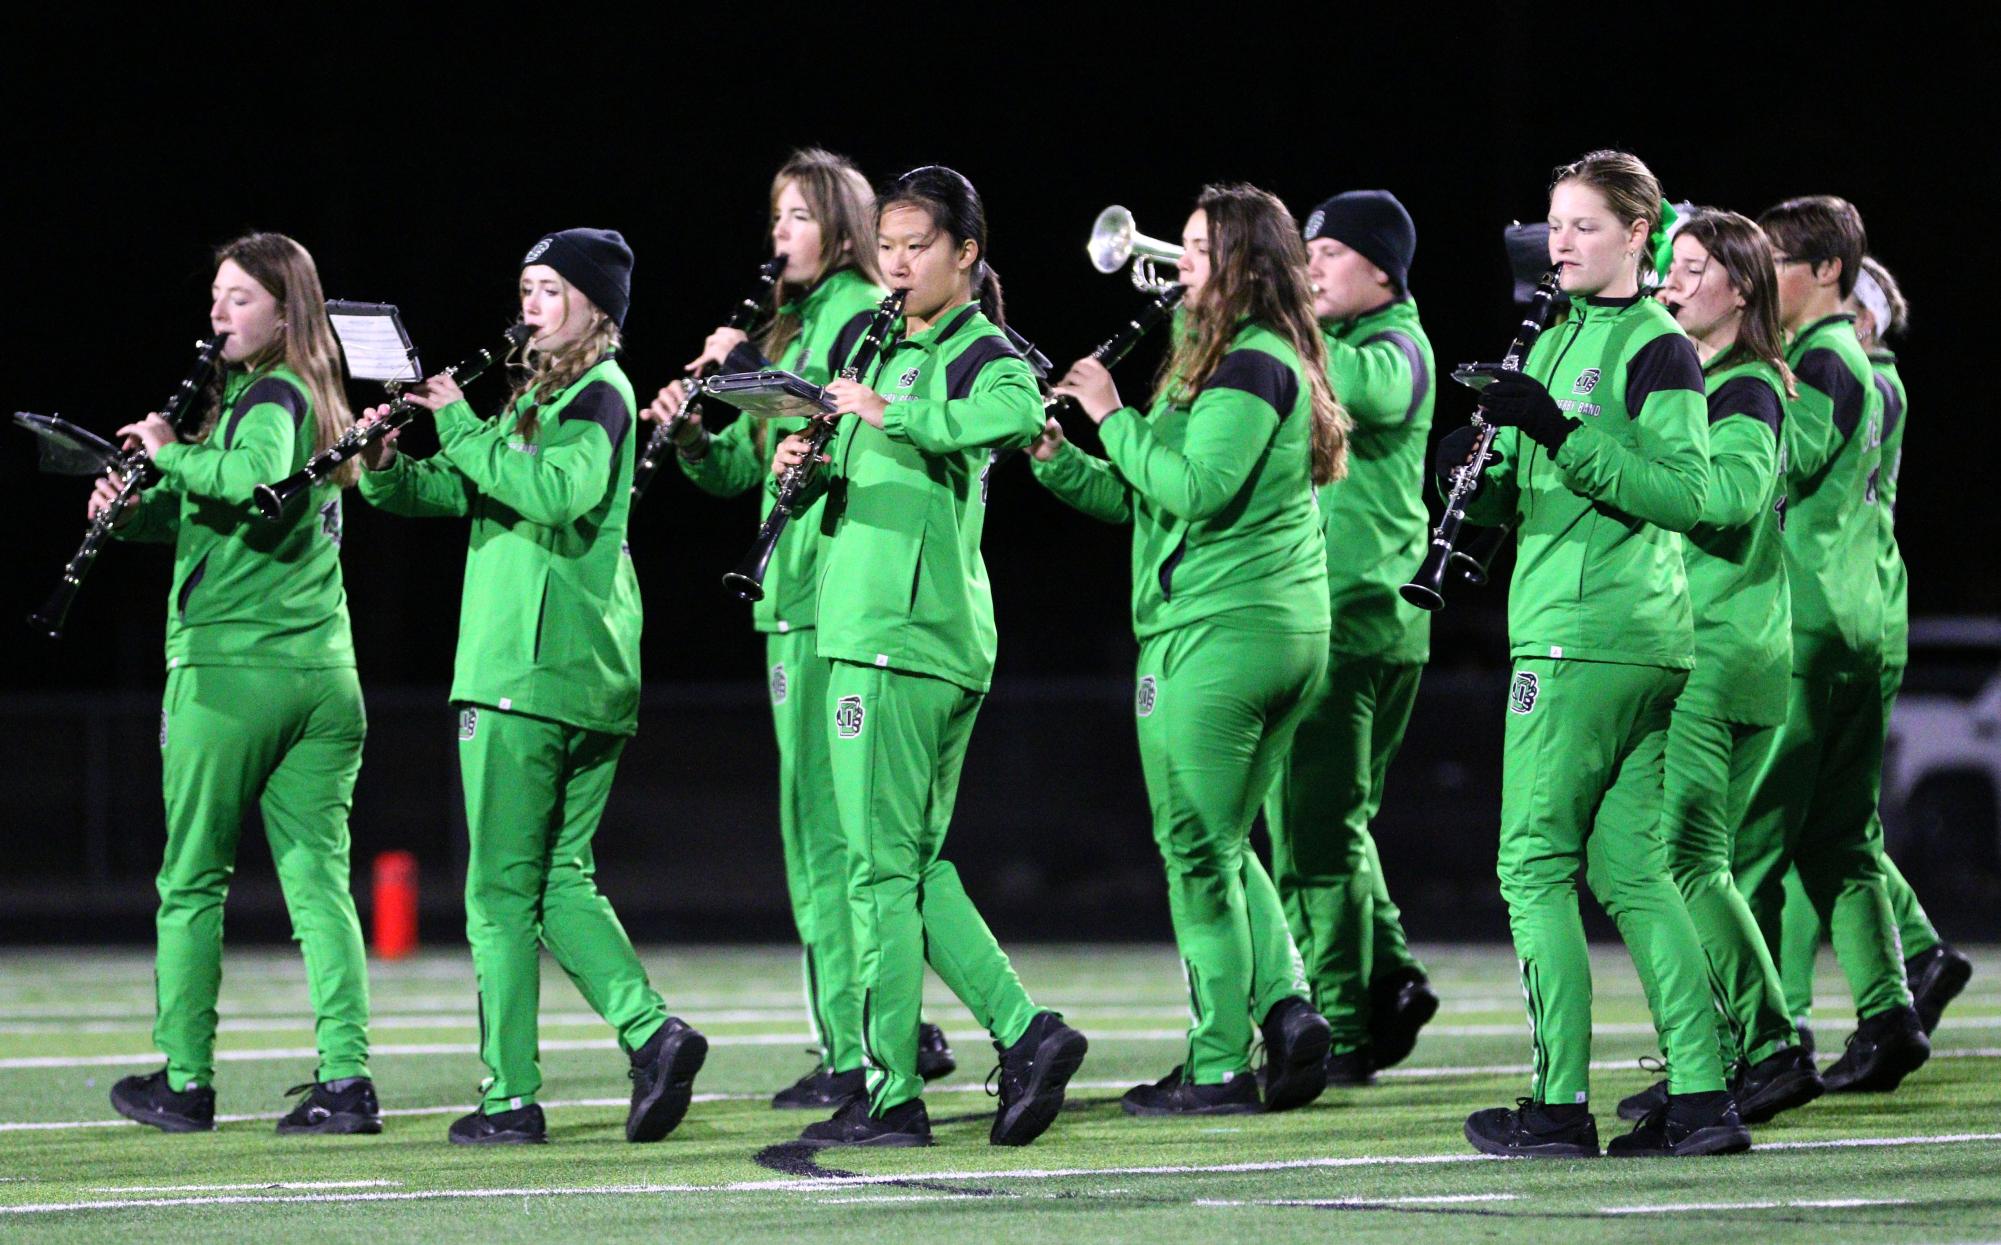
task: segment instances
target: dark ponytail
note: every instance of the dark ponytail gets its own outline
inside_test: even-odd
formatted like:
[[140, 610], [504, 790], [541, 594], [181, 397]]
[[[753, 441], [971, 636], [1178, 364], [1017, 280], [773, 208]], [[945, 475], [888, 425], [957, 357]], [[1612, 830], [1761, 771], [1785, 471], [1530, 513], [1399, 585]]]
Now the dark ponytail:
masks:
[[944, 165], [927, 165], [905, 172], [877, 197], [876, 214], [879, 222], [883, 213], [895, 206], [917, 206], [927, 211], [936, 226], [953, 238], [955, 248], [970, 240], [976, 244], [978, 259], [972, 270], [972, 290], [983, 315], [997, 327], [1004, 327], [1004, 304], [1000, 280], [988, 261], [987, 222], [983, 202], [970, 181], [958, 172]]

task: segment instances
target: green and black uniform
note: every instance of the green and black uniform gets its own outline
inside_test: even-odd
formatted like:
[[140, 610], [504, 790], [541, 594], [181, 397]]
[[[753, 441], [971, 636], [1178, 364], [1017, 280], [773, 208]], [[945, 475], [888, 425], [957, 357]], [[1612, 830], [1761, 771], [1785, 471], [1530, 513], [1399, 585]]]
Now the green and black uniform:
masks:
[[[1890, 714], [1908, 663], [1908, 578], [1895, 535], [1894, 511], [1907, 411], [1907, 394], [1892, 351], [1880, 349], [1868, 354], [1875, 385], [1883, 402], [1883, 429], [1877, 495], [1881, 508], [1882, 524], [1877, 566], [1884, 602], [1883, 724], [1887, 734]], [[1800, 884], [1796, 870], [1788, 870], [1783, 915], [1783, 951], [1780, 956], [1789, 1009], [1795, 1019], [1807, 1019], [1811, 1009], [1814, 963], [1825, 928]], [[1881, 858], [1903, 955], [1907, 960], [1937, 946], [1941, 940], [1907, 881], [1885, 850]], [[1881, 840], [1880, 811], [1872, 834]]]
[[1193, 1017], [1182, 1075], [1195, 1084], [1219, 1084], [1248, 1069], [1253, 1022], [1284, 998], [1309, 995], [1307, 980], [1276, 890], [1249, 841], [1250, 825], [1276, 780], [1312, 690], [1326, 674], [1329, 620], [1325, 540], [1311, 482], [1312, 392], [1291, 343], [1259, 324], [1247, 323], [1191, 402], [1175, 401], [1171, 381], [1146, 413], [1125, 406], [1100, 424], [1105, 460], [1068, 445], [1034, 473], [1055, 494], [1093, 518], [1133, 525], [1132, 607], [1140, 647], [1135, 713], [1156, 841], [1166, 867], [1171, 915], [1188, 978]]
[[1314, 1005], [1332, 1025], [1332, 1049], [1339, 1054], [1368, 1041], [1370, 983], [1400, 969], [1423, 970], [1409, 950], [1398, 910], [1391, 902], [1369, 825], [1381, 805], [1387, 771], [1400, 746], [1429, 652], [1429, 614], [1402, 601], [1397, 589], [1405, 572], [1422, 560], [1430, 532], [1423, 491], [1435, 392], [1433, 354], [1413, 301], [1406, 295], [1352, 319], [1322, 324], [1331, 386], [1352, 419], [1345, 479], [1318, 492], [1325, 542], [1332, 616], [1328, 670], [1313, 691], [1265, 813], [1274, 848], [1272, 874], [1306, 969]]
[[1785, 715], [1792, 656], [1790, 598], [1786, 581], [1778, 503], [1782, 495], [1783, 384], [1774, 366], [1731, 350], [1705, 368], [1709, 420], [1710, 482], [1699, 525], [1688, 532], [1683, 554], [1694, 615], [1695, 666], [1673, 712], [1665, 755], [1666, 829], [1669, 862], [1707, 955], [1714, 994], [1727, 1027], [1724, 1062], [1756, 1064], [1796, 1040], [1774, 959], [1732, 876], [1733, 847], [1756, 780], [1768, 760]]
[[167, 680], [160, 735], [168, 837], [158, 885], [155, 1043], [166, 1055], [169, 1088], [212, 1085], [224, 904], [243, 820], [253, 806], [260, 811], [305, 967], [315, 1016], [320, 1082], [367, 1076], [368, 989], [364, 945], [349, 885], [349, 815], [366, 730], [339, 559], [342, 513], [338, 486], [325, 482], [274, 524], [257, 517], [251, 490], [299, 470], [314, 451], [316, 422], [309, 391], [295, 372], [280, 368], [228, 374], [217, 423], [202, 441], [165, 445], [154, 458], [161, 474], [119, 534], [123, 539], [174, 542], [175, 563], [166, 634]]
[[[765, 594], [753, 607], [753, 625], [766, 636], [768, 685], [779, 755], [780, 831], [790, 902], [804, 953], [804, 988], [825, 1064], [833, 1072], [847, 1072], [862, 1067], [860, 987], [856, 984], [854, 942], [847, 898], [847, 855], [839, 818], [827, 794], [831, 789], [826, 721], [828, 665], [816, 652], [815, 631], [820, 542], [810, 523], [794, 523], [781, 535], [763, 582]], [[883, 291], [852, 268], [830, 273], [809, 292], [780, 310], [799, 320], [799, 331], [775, 365], [825, 385], [836, 372], [836, 347], [852, 347]], [[806, 421], [739, 419], [678, 457], [685, 474], [702, 490], [727, 498], [755, 489], [763, 500], [761, 516], [768, 515], [774, 498], [761, 486], [768, 477], [771, 449], [784, 437], [803, 428]], [[746, 343], [732, 352], [725, 370], [754, 371], [773, 365]]]
[[1494, 443], [1500, 454], [1468, 508], [1471, 522], [1516, 524], [1518, 557], [1509, 598], [1509, 632], [1515, 670], [1507, 707], [1499, 874], [1520, 966], [1535, 1050], [1530, 1098], [1540, 1104], [1584, 1103], [1589, 1087], [1591, 978], [1576, 889], [1581, 875], [1616, 924], [1633, 957], [1667, 1061], [1670, 1091], [1677, 1094], [1722, 1090], [1725, 1077], [1701, 944], [1669, 870], [1661, 828], [1664, 762], [1672, 708], [1694, 663], [1693, 627], [1679, 534], [1697, 525], [1708, 490], [1708, 445], [1702, 376], [1694, 350], [1665, 309], [1649, 298], [1579, 298], [1537, 342], [1524, 367], [1578, 423], [1553, 454], [1515, 428], [1502, 429]]
[[1771, 947], [1781, 948], [1785, 871], [1792, 864], [1814, 909], [1828, 924], [1860, 1018], [1910, 1005], [1881, 855], [1881, 827], [1875, 815], [1883, 748], [1884, 607], [1879, 565], [1882, 520], [1878, 498], [1883, 403], [1849, 315], [1834, 315], [1804, 327], [1787, 348], [1799, 395], [1788, 407], [1786, 419], [1787, 487], [1783, 544], [1793, 612], [1793, 664], [1786, 718], [1737, 840], [1735, 868], [1738, 884]]
[[849, 898], [862, 1000], [862, 1030], [871, 1112], [878, 1117], [921, 1094], [917, 1042], [924, 965], [928, 962], [997, 1043], [1010, 1047], [1026, 1032], [1037, 1010], [942, 852], [973, 724], [990, 684], [998, 644], [991, 591], [980, 552], [992, 451], [1026, 447], [1043, 426], [1040, 397], [1030, 367], [975, 305], [943, 310], [930, 326], [888, 347], [866, 383], [888, 401], [881, 430], [855, 417], [843, 420], [815, 489], [823, 492], [816, 652], [830, 664], [826, 719], [835, 802], [849, 851]]
[[[545, 944], [591, 1007], [612, 1024], [628, 1054], [645, 1044], [667, 1015], [609, 902], [597, 891], [592, 843], [625, 741], [635, 732], [639, 694], [640, 594], [625, 537], [633, 459], [630, 438], [635, 408], [630, 382], [608, 355], [566, 388], [538, 403], [527, 393], [496, 418], [484, 421], [462, 400], [437, 411], [439, 454], [420, 462], [402, 456], [361, 480], [362, 495], [385, 510], [416, 517], [472, 517], [451, 701], [458, 709], [458, 740], [470, 841], [466, 888], [467, 926], [480, 992], [481, 1056], [489, 1071], [481, 1106], [489, 1114], [533, 1104], [542, 1084], [538, 1053], [539, 947]], [[525, 437], [521, 422], [532, 410], [538, 423]]]

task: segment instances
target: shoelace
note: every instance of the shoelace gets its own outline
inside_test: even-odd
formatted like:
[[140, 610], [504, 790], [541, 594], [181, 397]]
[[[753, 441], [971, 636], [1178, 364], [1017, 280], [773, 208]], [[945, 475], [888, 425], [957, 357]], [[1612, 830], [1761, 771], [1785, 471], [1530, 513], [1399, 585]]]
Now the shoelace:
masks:
[[295, 1097], [302, 1094], [308, 1094], [318, 1087], [319, 1082], [309, 1082], [294, 1086], [283, 1092], [285, 1097]]

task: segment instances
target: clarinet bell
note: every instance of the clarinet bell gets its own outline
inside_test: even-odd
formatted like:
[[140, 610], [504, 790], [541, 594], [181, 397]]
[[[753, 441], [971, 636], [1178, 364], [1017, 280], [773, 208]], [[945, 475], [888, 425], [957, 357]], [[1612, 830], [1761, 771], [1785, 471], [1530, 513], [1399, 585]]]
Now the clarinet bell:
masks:
[[1447, 542], [1434, 540], [1424, 562], [1412, 580], [1399, 588], [1399, 594], [1406, 603], [1429, 612], [1439, 611], [1444, 603], [1442, 589], [1449, 562], [1456, 556]]

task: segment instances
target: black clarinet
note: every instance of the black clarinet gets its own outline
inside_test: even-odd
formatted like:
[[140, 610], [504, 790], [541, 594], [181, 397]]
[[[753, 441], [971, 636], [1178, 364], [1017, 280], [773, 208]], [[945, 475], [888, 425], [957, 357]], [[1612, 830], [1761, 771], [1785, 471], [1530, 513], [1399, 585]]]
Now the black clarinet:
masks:
[[[136, 500], [141, 490], [158, 479], [158, 473], [142, 447], [124, 451], [108, 473], [119, 484], [115, 497], [92, 519], [78, 551], [63, 568], [60, 582], [42, 607], [30, 615], [30, 623], [52, 639], [60, 639], [76, 595], [102, 547], [129, 505]], [[220, 332], [199, 345], [195, 363], [162, 406], [161, 414], [173, 428], [177, 438], [186, 435], [199, 395], [210, 376], [230, 333]]]
[[[1483, 408], [1477, 404], [1471, 420], [1477, 436], [1468, 459], [1453, 471], [1443, 513], [1432, 532], [1429, 551], [1413, 580], [1398, 589], [1404, 601], [1429, 612], [1443, 608], [1442, 588], [1447, 569], [1456, 560], [1474, 564], [1465, 573], [1474, 583], [1484, 582], [1487, 567], [1479, 560], [1455, 549], [1465, 518], [1467, 503], [1479, 486], [1481, 474], [1491, 457], [1491, 447], [1499, 427], [1482, 419]], [[1552, 268], [1539, 280], [1517, 334], [1498, 368], [1519, 373], [1527, 355], [1550, 321], [1560, 292], [1560, 270]], [[1498, 549], [1498, 543], [1486, 553], [1489, 560]]]
[[[634, 471], [630, 492], [631, 499], [635, 502], [644, 494], [680, 429], [693, 411], [701, 396], [700, 379], [716, 370], [716, 365], [709, 364], [687, 381], [684, 399], [673, 416], [654, 430], [642, 450]], [[761, 313], [788, 260], [788, 255], [778, 254], [759, 266], [757, 291], [742, 300], [725, 321], [728, 328], [746, 330]]]
[[[1109, 368], [1115, 366], [1155, 327], [1170, 315], [1185, 295], [1185, 286], [1175, 284], [1168, 286], [1145, 304], [1129, 323], [1092, 351], [1088, 357]], [[1070, 395], [1050, 395], [1044, 399], [1045, 413], [1058, 416], [1076, 407]]]
[[[328, 480], [342, 465], [390, 433], [404, 427], [422, 407], [407, 397], [397, 397], [383, 417], [373, 424], [352, 426], [335, 442], [311, 457], [299, 471], [275, 483], [259, 485], [253, 491], [253, 500], [262, 519], [277, 521], [293, 498]], [[445, 369], [444, 373], [463, 384], [471, 382], [502, 358], [527, 342], [533, 331], [530, 325], [516, 324], [505, 331], [503, 344], [497, 349], [481, 349], [474, 356]]]
[[[834, 416], [814, 416], [807, 434], [809, 444], [805, 457], [782, 473], [774, 506], [760, 527], [755, 542], [737, 568], [723, 576], [723, 584], [741, 600], [756, 602], [765, 595], [761, 584], [778, 541], [816, 471], [819, 458], [837, 429], [837, 420]], [[883, 299], [875, 310], [863, 338], [838, 376], [855, 381], [868, 374], [883, 350], [895, 321], [900, 317], [908, 290], [896, 289]]]

